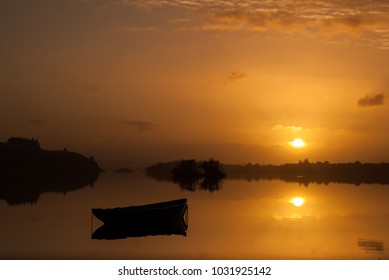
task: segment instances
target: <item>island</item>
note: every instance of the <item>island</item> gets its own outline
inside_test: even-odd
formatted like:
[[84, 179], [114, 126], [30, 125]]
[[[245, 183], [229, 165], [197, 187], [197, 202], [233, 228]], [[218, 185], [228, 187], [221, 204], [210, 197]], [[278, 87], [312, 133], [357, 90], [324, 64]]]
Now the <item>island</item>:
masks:
[[[244, 179], [248, 181], [269, 180], [282, 180], [288, 182], [295, 182], [307, 186], [311, 183], [322, 184], [327, 185], [331, 183], [344, 183], [357, 185], [366, 184], [380, 184], [385, 185], [389, 184], [389, 163], [382, 162], [380, 163], [362, 163], [359, 161], [348, 163], [331, 163], [327, 161], [310, 162], [308, 159], [294, 163], [289, 163], [278, 165], [273, 165], [269, 164], [265, 165], [255, 164], [250, 163], [244, 164], [220, 164], [228, 179]], [[160, 162], [146, 168], [146, 175], [160, 181], [174, 181], [174, 171], [180, 163], [180, 161]]]
[[13, 205], [15, 204], [36, 203], [41, 193], [48, 192], [58, 192], [66, 194], [69, 191], [81, 188], [88, 185], [92, 187], [102, 170], [93, 157], [87, 157], [78, 153], [69, 151], [66, 148], [62, 150], [46, 150], [42, 149], [37, 139], [32, 139], [17, 137], [11, 137], [5, 142], [0, 142], [0, 199], [5, 199], [7, 203]]
[[146, 175], [160, 181], [172, 181], [180, 186], [184, 190], [192, 191], [201, 190], [207, 190], [212, 192], [220, 189], [222, 180], [226, 177], [226, 175], [221, 164], [218, 160], [210, 159], [207, 161], [198, 161], [194, 159], [190, 159], [186, 160], [182, 160], [165, 163], [158, 163], [146, 168]]

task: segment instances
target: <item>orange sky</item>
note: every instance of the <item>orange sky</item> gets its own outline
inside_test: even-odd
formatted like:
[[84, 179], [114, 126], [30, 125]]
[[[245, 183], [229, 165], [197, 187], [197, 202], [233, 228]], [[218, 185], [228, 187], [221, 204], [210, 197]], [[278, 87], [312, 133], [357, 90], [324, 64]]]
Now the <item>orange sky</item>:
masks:
[[[339, 161], [389, 161], [389, 113], [387, 104], [389, 52], [389, 3], [381, 0], [365, 1], [308, 1], [304, 0], [288, 1], [183, 1], [177, 0], [155, 1], [93, 0], [19, 1], [3, 0], [0, 5], [0, 105], [0, 141], [12, 136], [37, 137], [43, 147], [51, 149], [63, 148], [93, 155], [98, 159], [115, 158], [149, 161], [213, 157], [226, 162], [247, 162], [272, 163], [295, 162], [301, 159]], [[288, 144], [296, 138], [302, 138], [307, 145], [297, 150]]]

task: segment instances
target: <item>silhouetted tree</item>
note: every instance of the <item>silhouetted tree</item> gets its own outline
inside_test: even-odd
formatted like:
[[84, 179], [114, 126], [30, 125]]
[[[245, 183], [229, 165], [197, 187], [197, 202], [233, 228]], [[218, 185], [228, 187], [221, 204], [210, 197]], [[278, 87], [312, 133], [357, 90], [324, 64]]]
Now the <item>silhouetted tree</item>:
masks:
[[175, 183], [179, 184], [181, 188], [192, 191], [195, 191], [197, 188], [211, 191], [218, 190], [220, 182], [226, 175], [223, 171], [220, 162], [216, 160], [211, 159], [207, 161], [202, 161], [198, 162], [193, 159], [189, 160], [181, 160], [178, 164], [173, 170], [172, 174], [172, 178]]
[[203, 175], [203, 177], [209, 179], [218, 180], [223, 179], [226, 175], [222, 169], [222, 167], [219, 161], [211, 159], [207, 161], [202, 161], [200, 164], [201, 171]]
[[184, 180], [194, 181], [198, 180], [202, 176], [201, 172], [199, 168], [199, 165], [196, 160], [192, 159], [188, 160], [182, 160], [177, 164], [179, 165], [175, 167], [172, 172], [172, 177], [173, 181], [177, 181]]
[[6, 143], [9, 145], [15, 145], [24, 147], [29, 148], [35, 148], [40, 149], [40, 145], [37, 139], [33, 138], [29, 139], [30, 138], [14, 137], [10, 137], [7, 141]]

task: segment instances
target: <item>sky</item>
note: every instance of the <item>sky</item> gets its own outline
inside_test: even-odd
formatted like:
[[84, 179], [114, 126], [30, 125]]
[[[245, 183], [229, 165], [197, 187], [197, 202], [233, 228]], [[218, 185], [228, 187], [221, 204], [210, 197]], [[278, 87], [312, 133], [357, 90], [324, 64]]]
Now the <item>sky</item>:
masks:
[[[0, 142], [14, 136], [38, 138], [43, 148], [72, 150], [101, 159], [125, 159], [150, 162], [189, 158], [206, 159], [212, 157], [227, 163], [246, 163], [277, 164], [301, 160], [341, 162], [389, 162], [389, 119], [388, 100], [389, 78], [389, 2], [385, 0], [316, 1], [306, 0], [223, 1], [139, 0], [21, 0], [17, 1], [3, 0], [0, 4]], [[304, 140], [304, 147], [294, 147], [290, 144], [297, 138]]]

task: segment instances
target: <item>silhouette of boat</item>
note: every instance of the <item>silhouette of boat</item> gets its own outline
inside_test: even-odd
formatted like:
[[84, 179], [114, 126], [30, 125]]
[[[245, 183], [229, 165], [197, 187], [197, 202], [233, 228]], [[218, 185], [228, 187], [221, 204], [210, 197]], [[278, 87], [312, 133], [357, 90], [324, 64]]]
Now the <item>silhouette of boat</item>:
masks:
[[117, 239], [129, 237], [136, 237], [152, 235], [181, 235], [186, 236], [186, 232], [188, 225], [188, 208], [187, 199], [180, 199], [175, 200], [138, 206], [133, 206], [121, 208], [114, 208], [106, 209], [96, 208], [92, 209], [93, 215], [105, 224], [92, 233], [92, 239]]

